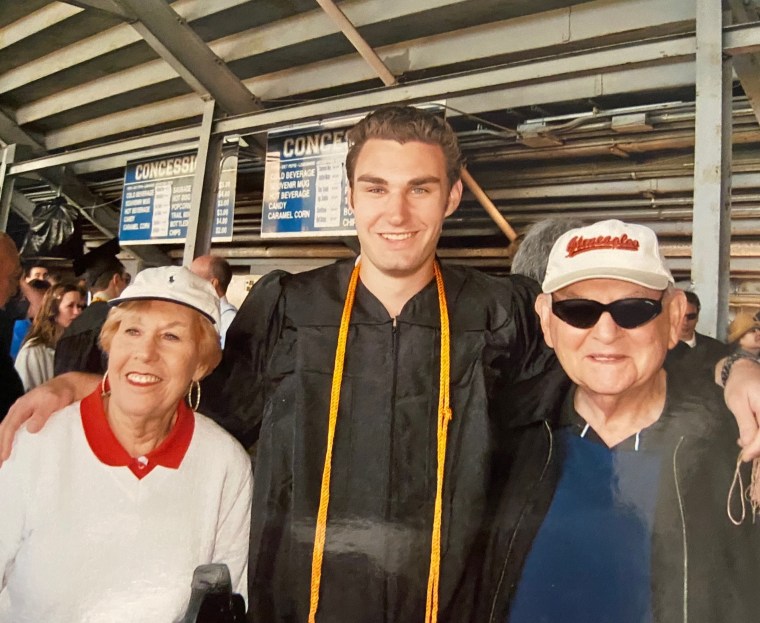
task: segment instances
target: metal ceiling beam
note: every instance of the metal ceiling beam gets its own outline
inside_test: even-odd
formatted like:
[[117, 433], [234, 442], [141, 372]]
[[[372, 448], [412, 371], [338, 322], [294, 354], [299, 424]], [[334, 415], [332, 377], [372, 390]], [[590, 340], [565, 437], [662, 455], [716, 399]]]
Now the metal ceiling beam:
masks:
[[[0, 75], [0, 93], [5, 93], [84, 63], [92, 61], [105, 54], [115, 52], [141, 40], [140, 35], [129, 25], [123, 24], [73, 43], [62, 49], [9, 70]], [[215, 0], [211, 3], [206, 0], [176, 0], [171, 6], [177, 13], [190, 22], [246, 3], [249, 0]]]
[[27, 15], [23, 18], [15, 21], [0, 29], [0, 49], [7, 48], [54, 25], [80, 13], [82, 9], [59, 2], [53, 2], [48, 5]]
[[139, 21], [130, 23], [143, 38], [181, 77], [200, 96], [210, 95], [224, 111], [230, 114], [238, 114], [250, 112], [262, 108], [258, 100], [220, 58], [214, 54], [208, 46], [179, 14], [164, 0], [114, 0]]
[[[694, 188], [694, 180], [693, 175], [675, 177], [603, 182], [576, 183], [569, 185], [563, 185], [551, 184], [518, 188], [504, 188], [491, 191], [492, 197], [497, 200], [508, 201], [531, 199], [542, 199], [556, 197], [598, 197], [612, 195], [652, 195], [676, 193], [692, 193]], [[732, 177], [732, 189], [757, 189], [760, 185], [760, 173], [735, 173]]]
[[696, 100], [694, 164], [694, 186], [693, 229], [700, 234], [692, 237], [693, 254], [691, 276], [695, 291], [705, 303], [700, 313], [699, 330], [720, 340], [725, 340], [728, 321], [728, 284], [730, 272], [731, 164], [732, 80], [731, 59], [723, 54], [723, 14], [721, 4], [711, 0], [697, 0]]
[[390, 86], [397, 82], [396, 76], [391, 73], [375, 51], [360, 34], [354, 25], [346, 16], [340, 8], [331, 0], [316, 0], [322, 9], [338, 27], [344, 35], [350, 42], [361, 56], [374, 71], [382, 81], [385, 86]]
[[[630, 68], [638, 66], [676, 63], [694, 58], [695, 40], [694, 35], [683, 35], [664, 40], [631, 44], [560, 57], [463, 73], [412, 83], [284, 108], [269, 110], [217, 122], [216, 131], [225, 133], [245, 133], [270, 129], [296, 120], [305, 121], [322, 117], [368, 110], [387, 103], [425, 101], [481, 92], [508, 87], [521, 88], [523, 84], [545, 81], [557, 82], [576, 75], [598, 74], [600, 79], [607, 72], [624, 66]], [[760, 25], [756, 33], [760, 41]]]
[[127, 164], [129, 160], [136, 159], [142, 160], [161, 156], [174, 154], [180, 151], [188, 151], [197, 150], [199, 144], [197, 139], [183, 144], [165, 145], [141, 149], [137, 152], [123, 153], [116, 154], [111, 156], [85, 162], [80, 162], [71, 166], [72, 171], [78, 175], [85, 175], [98, 172], [117, 169], [123, 169]]
[[[600, 77], [596, 75], [580, 76], [563, 80], [562, 89], [557, 89], [555, 82], [523, 85], [519, 89], [509, 88], [448, 99], [449, 115], [453, 117], [462, 114], [476, 114], [485, 110], [505, 109], [526, 106], [539, 102], [546, 103], [565, 100], [592, 98], [596, 96], [634, 92], [638, 90], [641, 83], [653, 89], [659, 89], [693, 85], [695, 78], [695, 66], [692, 60], [661, 67], [647, 67], [609, 72]], [[106, 146], [68, 151], [62, 154], [27, 161], [17, 164], [14, 173], [26, 173], [53, 165], [72, 164], [74, 172], [80, 174], [124, 167], [128, 158], [142, 158], [169, 153], [174, 150], [197, 148], [197, 128], [186, 130], [178, 130], [110, 143]]]
[[[537, 73], [563, 72], [563, 58], [495, 70], [486, 70], [359, 94], [266, 111], [216, 122], [215, 133], [240, 133], [261, 132], [299, 120], [308, 120], [365, 110], [384, 104], [400, 101], [421, 101], [449, 95], [458, 107], [473, 113], [480, 111], [539, 102], [544, 100], [521, 97], [522, 92], [542, 97], [568, 99], [593, 96], [613, 92], [628, 92], [642, 82], [655, 85], [693, 84], [693, 60], [681, 60], [693, 47], [693, 37], [685, 37], [686, 41], [677, 41], [668, 47], [655, 46], [639, 56], [650, 61], [643, 67], [620, 70], [603, 66], [611, 62], [620, 62], [621, 51], [617, 50], [606, 59], [599, 54], [582, 55], [568, 60], [566, 69], [571, 70], [586, 66], [586, 75], [565, 77], [561, 94], [553, 80], [534, 84], [522, 84], [535, 68]], [[76, 150], [14, 165], [11, 173], [18, 174], [58, 165], [85, 161], [197, 138], [197, 127], [184, 130], [178, 130]], [[139, 107], [128, 112], [137, 124], [146, 111]], [[650, 63], [663, 58], [673, 61], [672, 65], [655, 66]], [[593, 64], [604, 74], [590, 73]], [[519, 90], [509, 86], [514, 82], [521, 82]], [[494, 90], [495, 99], [490, 99], [489, 90]], [[98, 124], [94, 129], [107, 130]], [[477, 104], [481, 101], [486, 103], [481, 107]], [[458, 93], [468, 94], [457, 98]]]
[[[565, 56], [471, 72], [396, 86], [380, 93], [369, 91], [361, 95], [351, 95], [338, 99], [295, 107], [275, 109], [254, 114], [266, 115], [273, 112], [276, 117], [292, 121], [299, 119], [298, 114], [289, 115], [288, 110], [302, 110], [314, 107], [323, 111], [317, 114], [328, 116], [345, 112], [342, 108], [330, 110], [336, 100], [348, 104], [353, 98], [358, 103], [350, 105], [352, 111], [363, 110], [385, 103], [407, 100], [421, 100], [489, 91], [510, 85], [521, 86], [537, 82], [563, 79], [585, 74], [602, 73], [624, 67], [633, 68], [640, 64], [668, 64], [693, 59], [695, 47], [694, 35], [682, 35], [668, 39], [610, 47]], [[202, 114], [202, 105], [193, 97], [184, 96], [116, 113], [49, 132], [45, 138], [50, 148], [62, 148], [81, 142], [100, 139], [117, 132], [124, 132], [141, 128], [148, 124], [165, 122]], [[348, 81], [350, 76], [372, 79], [373, 74], [360, 58], [344, 57], [330, 62], [302, 67], [266, 76], [272, 88], [285, 89], [283, 93], [271, 91], [265, 97], [285, 97], [301, 89], [307, 91], [318, 86], [314, 82], [315, 76], [323, 88]], [[760, 42], [760, 27], [755, 27], [754, 36]], [[249, 82], [262, 86], [262, 77]]]
[[[42, 179], [53, 188], [58, 188], [82, 214], [89, 221], [110, 238], [118, 235], [118, 214], [106, 206], [103, 198], [91, 192], [88, 187], [71, 172], [61, 165], [55, 168], [49, 168], [41, 174]], [[25, 132], [8, 116], [0, 112], [0, 138], [8, 144], [10, 135], [14, 137], [16, 146], [24, 146], [35, 154], [45, 153], [44, 148], [35, 137]], [[162, 265], [170, 263], [170, 258], [157, 247], [146, 245], [129, 249], [135, 256], [150, 265]], [[11, 205], [24, 217], [23, 205], [16, 201], [11, 201]], [[6, 170], [7, 175], [14, 175], [12, 165]], [[93, 210], [93, 206], [103, 206]]]
[[14, 190], [11, 200], [11, 204], [13, 209], [25, 222], [30, 223], [32, 222], [34, 203], [28, 199], [25, 195], [17, 190]]
[[723, 50], [725, 54], [735, 56], [760, 52], [760, 44], [757, 40], [754, 33], [757, 21], [742, 24], [726, 25], [723, 30]]
[[[760, 123], [760, 52], [740, 54], [733, 57], [733, 68], [751, 104], [756, 117]], [[734, 22], [743, 23], [754, 21], [743, 0], [729, 0], [730, 7]]]
[[67, 3], [85, 9], [92, 9], [106, 14], [112, 17], [129, 21], [136, 18], [128, 12], [114, 0], [62, 0]]
[[6, 176], [6, 172], [11, 163], [14, 161], [16, 148], [14, 143], [3, 148], [0, 157], [0, 231], [6, 231], [11, 205], [11, 200], [14, 190], [14, 178]]
[[178, 150], [187, 148], [188, 145], [198, 140], [199, 131], [198, 127], [192, 127], [129, 139], [123, 141], [108, 143], [55, 155], [47, 155], [39, 158], [17, 163], [10, 168], [10, 174], [19, 175], [80, 162], [86, 162], [94, 159], [111, 157], [115, 155], [139, 152], [162, 145], [170, 145]]
[[[177, 78], [177, 73], [166, 63], [155, 61], [102, 77], [94, 81], [66, 91], [65, 96], [54, 94], [19, 107], [17, 114], [20, 123], [25, 124], [109, 97]], [[213, 52], [227, 63], [263, 53], [267, 53], [303, 43], [305, 32], [311, 40], [334, 35], [334, 27], [321, 10], [317, 10], [229, 36], [207, 44]], [[391, 19], [404, 17], [444, 5], [460, 3], [464, 0], [420, 0], [412, 4], [401, 0], [389, 0], [382, 11], [378, 13], [376, 0], [361, 0], [346, 9], [362, 25], [373, 24]], [[202, 114], [202, 104], [197, 103], [189, 109], [191, 114]], [[248, 81], [248, 88], [255, 90], [255, 82]], [[0, 93], [5, 78], [0, 75]], [[68, 48], [62, 52], [62, 57], [70, 53]]]
[[211, 132], [216, 111], [216, 104], [211, 98], [204, 102], [205, 109], [199, 139], [199, 145], [192, 188], [187, 230], [184, 242], [183, 265], [189, 267], [195, 258], [210, 253], [213, 223], [219, 181], [223, 136], [212, 137]]
[[[657, 0], [628, 0], [624, 2], [591, 2], [573, 7], [459, 30], [454, 32], [398, 43], [380, 48], [379, 53], [392, 73], [397, 74], [419, 71], [456, 63], [520, 53], [537, 48], [560, 48], [616, 34], [688, 22], [694, 19], [693, 1], [675, 0], [664, 6]], [[23, 125], [115, 95], [150, 86], [176, 77], [169, 67], [153, 61], [18, 107], [17, 119]], [[209, 44], [212, 50], [227, 63], [304, 43], [304, 32], [311, 41], [334, 34], [334, 28], [321, 11], [317, 11], [223, 38]], [[281, 99], [299, 93], [373, 79], [375, 73], [352, 55], [245, 80], [245, 84], [263, 100]], [[402, 18], [429, 10], [438, 3], [427, 0], [412, 3], [390, 0], [382, 12], [378, 12], [376, 2], [363, 0], [345, 6], [346, 17], [359, 28], [394, 18]], [[171, 117], [177, 119], [202, 114], [202, 105], [187, 98], [176, 98]], [[152, 118], [152, 107], [145, 106], [140, 117], [143, 125], [165, 121], [169, 115]], [[51, 148], [64, 147], [55, 137], [55, 130], [51, 135]], [[602, 22], [594, 14], [601, 9], [609, 19]]]
[[645, 67], [612, 71], [601, 75], [595, 74], [563, 78], [561, 90], [555, 82], [545, 82], [533, 84], [524, 84], [517, 88], [496, 89], [488, 92], [449, 98], [446, 104], [450, 106], [449, 116], [459, 116], [459, 112], [473, 114], [484, 111], [525, 107], [539, 103], [543, 104], [580, 99], [591, 99], [598, 96], [636, 92], [640, 90], [642, 84], [646, 84], [648, 89], [658, 90], [693, 85], [695, 81], [695, 61], [687, 60], [665, 66]]

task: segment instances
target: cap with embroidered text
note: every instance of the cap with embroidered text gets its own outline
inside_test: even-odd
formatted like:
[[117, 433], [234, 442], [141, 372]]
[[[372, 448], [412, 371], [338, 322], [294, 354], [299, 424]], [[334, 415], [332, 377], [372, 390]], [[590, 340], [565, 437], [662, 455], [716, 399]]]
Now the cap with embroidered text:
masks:
[[668, 285], [674, 283], [673, 278], [663, 260], [655, 233], [647, 227], [613, 219], [598, 222], [592, 225], [568, 231], [557, 240], [550, 253], [545, 277], [542, 288], [545, 293], [551, 293], [577, 282], [589, 279], [605, 278], [626, 281], [656, 290], [664, 290]]
[[211, 284], [204, 279], [192, 273], [186, 267], [172, 266], [165, 266], [156, 268], [149, 268], [139, 272], [131, 284], [123, 291], [119, 297], [108, 302], [112, 306], [131, 300], [158, 300], [177, 303], [194, 309], [210, 320], [218, 331], [220, 320], [220, 302]]
[[760, 320], [749, 311], [739, 311], [729, 325], [728, 334], [728, 343], [731, 344], [738, 341], [748, 332], [756, 329], [760, 329]]

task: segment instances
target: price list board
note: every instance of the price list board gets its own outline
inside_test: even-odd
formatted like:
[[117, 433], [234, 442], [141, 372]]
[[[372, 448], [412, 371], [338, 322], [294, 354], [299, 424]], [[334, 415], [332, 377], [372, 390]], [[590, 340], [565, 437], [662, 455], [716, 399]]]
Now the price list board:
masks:
[[[187, 234], [197, 156], [195, 151], [146, 160], [128, 162], [126, 167], [119, 223], [119, 240], [122, 245], [127, 245], [183, 242]], [[233, 152], [229, 151], [223, 152], [217, 201], [212, 229], [212, 242], [231, 241], [237, 171], [237, 144]]]
[[348, 185], [345, 172], [345, 161], [347, 146], [345, 135], [347, 127], [320, 128], [309, 131], [270, 133], [268, 137], [263, 200], [261, 238], [310, 237], [355, 235], [354, 219], [347, 202]]

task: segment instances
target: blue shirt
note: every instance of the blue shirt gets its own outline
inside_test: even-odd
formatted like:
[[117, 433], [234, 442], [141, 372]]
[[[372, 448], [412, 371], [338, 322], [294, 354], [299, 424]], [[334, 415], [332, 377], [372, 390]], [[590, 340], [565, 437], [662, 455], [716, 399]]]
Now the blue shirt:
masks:
[[651, 541], [661, 461], [658, 452], [620, 448], [626, 444], [610, 449], [591, 432], [584, 439], [572, 425], [556, 431], [555, 438], [561, 469], [559, 480], [552, 502], [528, 555], [510, 610], [509, 623], [650, 623], [652, 619], [651, 594]]
[[13, 334], [10, 352], [12, 358], [15, 360], [22, 345], [23, 341], [30, 329], [32, 322], [27, 318], [20, 320], [16, 320], [13, 327]]

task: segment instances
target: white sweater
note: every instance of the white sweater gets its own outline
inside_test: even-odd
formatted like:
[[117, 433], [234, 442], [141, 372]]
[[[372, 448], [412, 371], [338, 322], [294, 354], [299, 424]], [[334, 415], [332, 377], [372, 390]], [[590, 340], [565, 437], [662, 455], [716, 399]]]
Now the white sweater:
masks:
[[55, 350], [41, 343], [35, 341], [33, 342], [26, 342], [18, 352], [14, 365], [22, 381], [25, 391], [29, 391], [54, 377], [54, 358]]
[[252, 481], [249, 456], [234, 439], [209, 419], [195, 413], [195, 428], [190, 444], [178, 470], [158, 466], [140, 480], [126, 467], [110, 467], [100, 462], [89, 447], [82, 425], [78, 402], [53, 416], [40, 434], [33, 435], [23, 430], [18, 433], [11, 458], [0, 470], [0, 619], [1, 623], [174, 622], [182, 616], [187, 606], [193, 571], [200, 564], [223, 562], [229, 566], [235, 591], [247, 596], [247, 570]]

